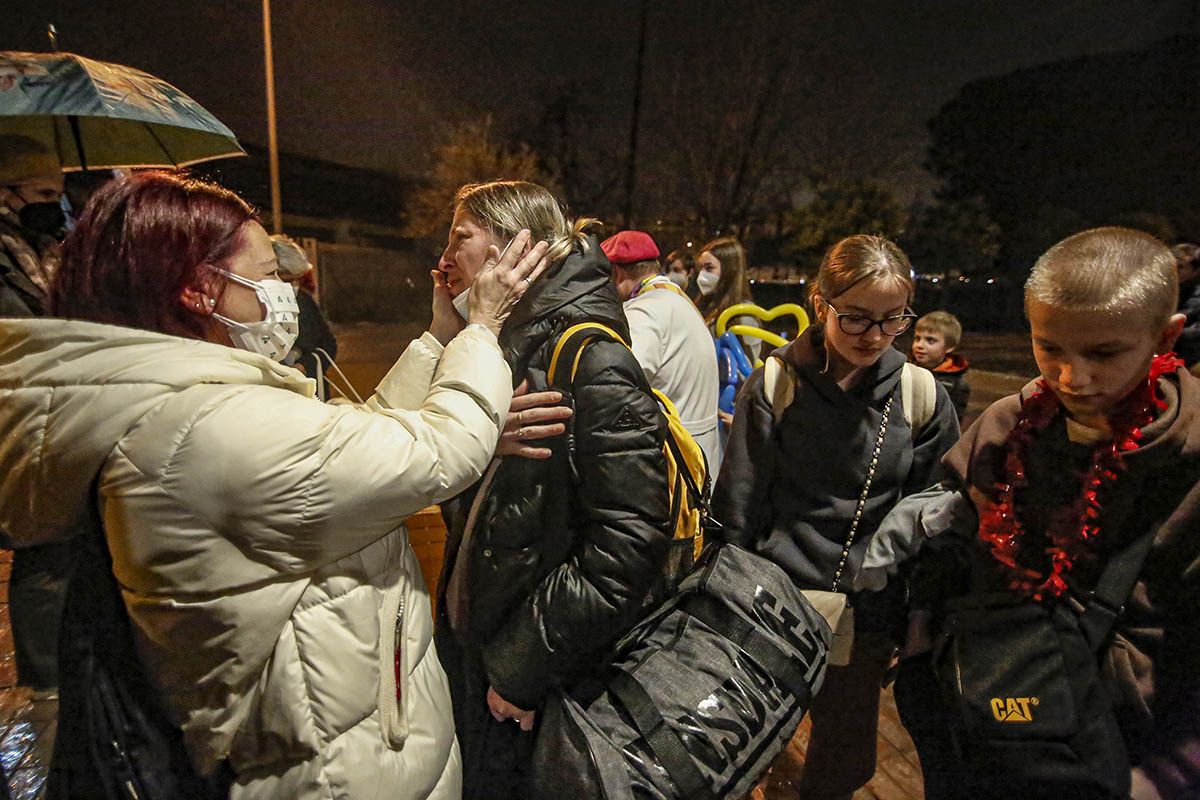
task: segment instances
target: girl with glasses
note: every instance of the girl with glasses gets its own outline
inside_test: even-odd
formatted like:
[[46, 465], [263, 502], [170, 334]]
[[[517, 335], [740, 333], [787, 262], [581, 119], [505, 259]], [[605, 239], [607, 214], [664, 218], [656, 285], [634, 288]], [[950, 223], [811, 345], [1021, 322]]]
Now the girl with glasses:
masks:
[[805, 800], [848, 798], [874, 775], [880, 685], [904, 628], [903, 608], [893, 592], [856, 592], [854, 579], [878, 524], [903, 496], [923, 489], [940, 479], [940, 457], [959, 437], [955, 411], [944, 389], [932, 381], [933, 407], [926, 420], [903, 407], [901, 380], [906, 356], [892, 347], [894, 339], [913, 325], [913, 284], [909, 260], [895, 244], [879, 236], [855, 235], [840, 241], [825, 256], [809, 294], [817, 322], [771, 357], [781, 360], [773, 381], [791, 381], [790, 402], [781, 402], [778, 391], [765, 392], [764, 369], [755, 370], [739, 396], [727, 449], [713, 498], [713, 516], [724, 524], [724, 539], [774, 560], [803, 588], [846, 593], [853, 636], [845, 666], [831, 666], [810, 711], [813, 725], [798, 795]]

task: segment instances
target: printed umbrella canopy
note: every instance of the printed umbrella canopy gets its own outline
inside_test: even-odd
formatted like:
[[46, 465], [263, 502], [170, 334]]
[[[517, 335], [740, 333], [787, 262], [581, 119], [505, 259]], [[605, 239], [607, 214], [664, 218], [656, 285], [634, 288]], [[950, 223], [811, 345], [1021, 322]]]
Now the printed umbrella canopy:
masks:
[[144, 72], [67, 53], [31, 53], [0, 51], [0, 134], [33, 137], [57, 154], [64, 171], [114, 168], [179, 167], [224, 157], [246, 155], [231, 131], [191, 98], [171, 85]]

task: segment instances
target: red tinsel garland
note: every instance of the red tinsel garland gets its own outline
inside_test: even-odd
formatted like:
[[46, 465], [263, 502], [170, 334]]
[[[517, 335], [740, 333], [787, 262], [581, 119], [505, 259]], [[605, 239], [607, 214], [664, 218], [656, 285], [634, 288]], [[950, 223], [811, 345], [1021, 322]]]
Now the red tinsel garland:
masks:
[[1038, 381], [1036, 393], [1024, 401], [1017, 423], [1005, 441], [1005, 480], [995, 486], [997, 499], [980, 509], [979, 537], [986, 544], [1008, 579], [1010, 588], [1039, 601], [1047, 595], [1060, 596], [1067, 588], [1065, 577], [1077, 562], [1094, 557], [1093, 545], [1099, 535], [1104, 496], [1125, 467], [1122, 454], [1137, 447], [1144, 426], [1150, 423], [1167, 404], [1158, 397], [1157, 382], [1162, 375], [1173, 372], [1184, 363], [1172, 353], [1153, 357], [1146, 380], [1133, 391], [1110, 420], [1112, 437], [1096, 444], [1089, 466], [1084, 474], [1080, 494], [1064, 518], [1069, 521], [1066, 525], [1049, 524], [1045, 534], [1048, 543], [1043, 552], [1050, 558], [1049, 575], [1021, 563], [1018, 559], [1020, 546], [1025, 530], [1017, 516], [1014, 500], [1016, 490], [1027, 485], [1025, 466], [1030, 444], [1037, 433], [1049, 426], [1062, 410], [1062, 404], [1044, 380]]

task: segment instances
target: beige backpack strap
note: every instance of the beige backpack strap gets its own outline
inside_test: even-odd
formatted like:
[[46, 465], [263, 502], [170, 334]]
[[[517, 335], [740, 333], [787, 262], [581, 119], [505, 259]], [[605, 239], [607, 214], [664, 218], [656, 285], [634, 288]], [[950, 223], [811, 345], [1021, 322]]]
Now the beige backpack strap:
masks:
[[915, 439], [923, 428], [933, 417], [936, 405], [936, 380], [930, 371], [911, 363], [906, 362], [903, 367], [900, 384], [903, 413]]
[[773, 355], [768, 357], [764, 363], [764, 380], [763, 385], [765, 397], [770, 401], [774, 419], [778, 424], [784, 412], [793, 401], [795, 393], [796, 377], [791, 366], [778, 357]]

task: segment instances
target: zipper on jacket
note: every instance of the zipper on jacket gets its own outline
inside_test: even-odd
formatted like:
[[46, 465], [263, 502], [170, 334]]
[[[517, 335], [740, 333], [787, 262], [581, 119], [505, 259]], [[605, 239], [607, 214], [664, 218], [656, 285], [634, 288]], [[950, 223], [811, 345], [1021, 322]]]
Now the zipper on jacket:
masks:
[[380, 614], [379, 677], [378, 711], [382, 737], [389, 748], [398, 750], [402, 748], [408, 735], [409, 726], [404, 704], [407, 675], [407, 666], [405, 662], [404, 631], [405, 594], [409, 586], [406, 576], [402, 573], [395, 585], [386, 592]]
[[403, 688], [404, 666], [403, 656], [404, 646], [404, 634], [403, 627], [405, 600], [401, 595], [399, 602], [395, 623], [394, 669], [395, 693], [394, 699], [398, 713], [402, 714], [403, 704]]

